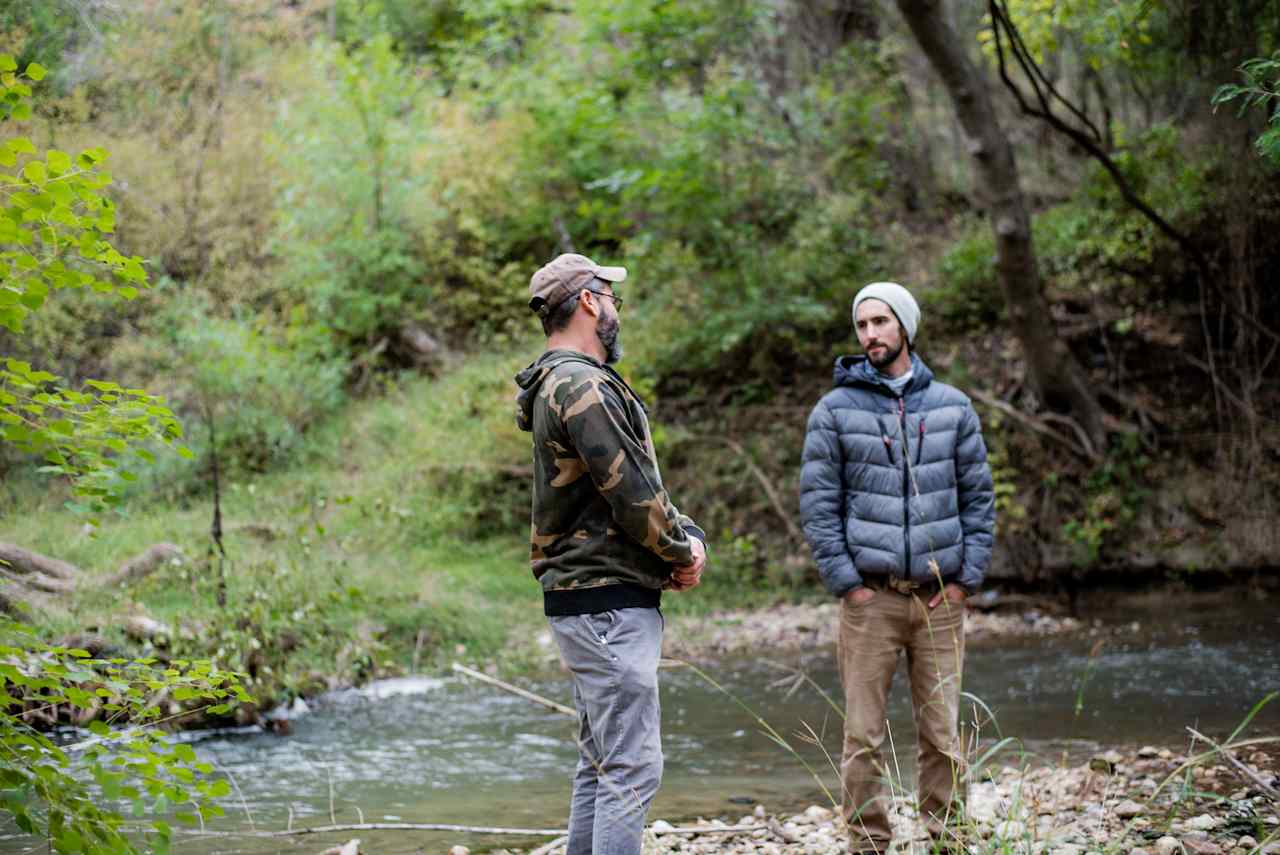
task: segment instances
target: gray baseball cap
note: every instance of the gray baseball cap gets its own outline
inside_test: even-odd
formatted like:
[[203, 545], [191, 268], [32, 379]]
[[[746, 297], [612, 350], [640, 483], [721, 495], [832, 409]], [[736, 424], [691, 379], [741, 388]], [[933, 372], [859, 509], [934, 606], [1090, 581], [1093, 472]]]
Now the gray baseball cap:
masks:
[[531, 310], [540, 315], [544, 315], [565, 300], [589, 286], [592, 280], [598, 278], [614, 284], [622, 283], [627, 277], [626, 268], [601, 266], [586, 256], [573, 253], [566, 253], [560, 255], [537, 271], [531, 278], [529, 289], [530, 295], [529, 305]]

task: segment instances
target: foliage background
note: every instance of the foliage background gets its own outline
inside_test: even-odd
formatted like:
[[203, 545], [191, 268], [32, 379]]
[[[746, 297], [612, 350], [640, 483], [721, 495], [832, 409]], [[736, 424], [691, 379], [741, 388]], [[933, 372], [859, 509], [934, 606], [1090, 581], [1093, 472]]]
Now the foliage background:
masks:
[[[457, 648], [516, 661], [539, 606], [524, 564], [528, 447], [510, 421], [511, 378], [542, 346], [523, 299], [530, 272], [563, 249], [629, 266], [623, 374], [650, 400], [664, 475], [677, 499], [713, 532], [713, 571], [699, 597], [673, 598], [676, 611], [817, 595], [816, 576], [794, 527], [795, 482], [804, 424], [838, 354], [855, 351], [846, 306], [861, 283], [890, 278], [911, 285], [925, 306], [920, 352], [942, 378], [978, 394], [1001, 496], [1000, 554], [992, 576], [1011, 586], [1071, 587], [1153, 573], [1251, 569], [1273, 564], [1279, 472], [1274, 342], [1240, 318], [1276, 328], [1280, 177], [1275, 162], [1278, 20], [1242, 0], [1207, 5], [1181, 0], [1009, 0], [1009, 10], [1046, 73], [1102, 130], [1107, 150], [1134, 188], [1211, 260], [1207, 283], [1081, 150], [1025, 116], [991, 73], [992, 90], [1017, 154], [1054, 321], [1119, 426], [1102, 461], [1080, 461], [1026, 426], [1047, 414], [1029, 391], [995, 280], [991, 226], [975, 202], [970, 156], [945, 96], [890, 2], [829, 2], [417, 0], [144, 0], [125, 6], [53, 0], [0, 5], [0, 50], [47, 67], [28, 116], [4, 123], [0, 134], [31, 139], [37, 151], [109, 151], [113, 246], [142, 265], [152, 284], [127, 303], [86, 288], [56, 289], [18, 331], [0, 331], [0, 355], [58, 375], [70, 389], [104, 376], [162, 398], [184, 426], [190, 461], [143, 442], [154, 461], [112, 488], [129, 502], [90, 523], [64, 510], [73, 486], [22, 445], [0, 445], [0, 537], [104, 573], [155, 540], [174, 541], [191, 558], [186, 567], [126, 589], [45, 602], [39, 617], [49, 639], [92, 625], [121, 645], [124, 617], [143, 611], [172, 625], [168, 655], [218, 654], [266, 702], [453, 656]], [[979, 4], [953, 4], [949, 14], [990, 73], [989, 32]], [[217, 606], [218, 550], [209, 534], [217, 458], [229, 603]]]

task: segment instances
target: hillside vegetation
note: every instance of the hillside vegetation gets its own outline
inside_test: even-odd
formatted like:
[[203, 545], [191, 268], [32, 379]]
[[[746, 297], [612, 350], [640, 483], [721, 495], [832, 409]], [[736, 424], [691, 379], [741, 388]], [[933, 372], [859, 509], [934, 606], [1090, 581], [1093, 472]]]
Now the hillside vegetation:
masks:
[[[1051, 327], [1081, 370], [1105, 417], [1101, 444], [1030, 375], [997, 271], [999, 250], [969, 147], [945, 92], [893, 3], [857, 0], [813, 4], [707, 0], [676, 3], [363, 0], [146, 0], [122, 7], [59, 1], [0, 10], [0, 51], [51, 70], [32, 90], [33, 114], [0, 125], [45, 149], [109, 151], [115, 244], [144, 261], [150, 284], [129, 300], [83, 287], [58, 290], [20, 328], [0, 332], [2, 354], [56, 374], [71, 386], [105, 377], [161, 397], [182, 422], [190, 458], [165, 450], [111, 486], [120, 503], [86, 511], [71, 479], [38, 471], [44, 460], [1, 443], [0, 539], [104, 575], [155, 542], [174, 542], [186, 558], [124, 587], [23, 595], [42, 634], [218, 659], [246, 672], [262, 703], [459, 656], [521, 662], [539, 628], [540, 597], [527, 569], [528, 439], [514, 428], [511, 378], [542, 346], [525, 298], [529, 274], [569, 248], [627, 268], [623, 374], [648, 399], [667, 486], [711, 534], [712, 570], [696, 593], [667, 599], [676, 612], [821, 595], [796, 522], [796, 478], [807, 411], [829, 385], [832, 359], [855, 350], [848, 303], [864, 282], [893, 278], [921, 296], [920, 353], [940, 377], [971, 393], [983, 418], [999, 496], [997, 583], [1055, 589], [1172, 573], [1186, 580], [1274, 566], [1280, 464], [1276, 375], [1280, 184], [1275, 143], [1277, 64], [1239, 65], [1280, 49], [1280, 16], [1249, 2], [1001, 3], [1032, 67], [1059, 97], [1056, 116], [1079, 116], [1097, 133], [1088, 146], [1022, 111], [996, 70], [1000, 57], [986, 10], [956, 3], [952, 16], [1015, 151]], [[165, 625], [145, 643], [125, 639], [127, 619], [144, 614]], [[217, 481], [222, 544], [210, 535]], [[1032, 78], [1010, 79], [1025, 100]]]

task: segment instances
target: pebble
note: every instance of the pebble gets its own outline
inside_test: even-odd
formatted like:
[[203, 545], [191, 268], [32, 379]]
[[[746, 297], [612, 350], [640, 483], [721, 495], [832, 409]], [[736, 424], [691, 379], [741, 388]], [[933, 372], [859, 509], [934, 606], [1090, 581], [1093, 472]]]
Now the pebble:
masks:
[[1008, 820], [999, 824], [994, 831], [994, 837], [1001, 841], [1013, 841], [1022, 838], [1025, 834], [1026, 829], [1023, 823], [1012, 820]]
[[818, 824], [827, 822], [833, 818], [833, 812], [829, 809], [816, 805], [812, 805], [804, 811], [804, 817], [811, 823]]
[[1138, 757], [1145, 759], [1150, 759], [1160, 757], [1160, 750], [1153, 746], [1144, 746], [1138, 750]]
[[1223, 851], [1221, 846], [1215, 842], [1209, 839], [1207, 835], [1203, 837], [1193, 837], [1189, 836], [1183, 839], [1183, 844], [1186, 850], [1189, 855], [1222, 855]]
[[449, 855], [470, 855], [470, 850], [468, 847], [460, 845], [455, 845], [449, 849]]
[[[1171, 789], [1153, 793], [1143, 784], [1161, 763], [1107, 750], [1096, 757], [1115, 769], [1114, 778], [1104, 778], [1087, 763], [1074, 766], [989, 767], [984, 778], [969, 785], [969, 824], [987, 840], [972, 834], [964, 841], [971, 852], [1017, 851], [1018, 855], [1093, 855], [1100, 852], [1137, 855], [1259, 855], [1256, 841], [1249, 837], [1216, 839], [1210, 835], [1225, 825], [1233, 803], [1201, 803], [1199, 814], [1184, 818], [1187, 802], [1176, 803]], [[676, 835], [670, 822], [659, 820], [651, 824], [643, 851], [648, 855], [836, 855], [846, 851], [849, 837], [837, 810], [814, 804], [795, 814], [772, 812], [758, 803], [734, 824], [766, 826], [748, 831], [701, 835]], [[899, 795], [892, 801], [890, 814], [899, 853], [926, 851], [927, 832], [907, 796]], [[1166, 815], [1174, 818], [1164, 836], [1153, 842], [1144, 828], [1164, 828]], [[731, 823], [729, 815], [689, 822], [722, 828]], [[1266, 855], [1280, 855], [1280, 843], [1270, 843], [1260, 851]], [[1264, 822], [1273, 819], [1260, 810], [1257, 817]], [[550, 855], [564, 855], [563, 846], [550, 851]]]
[[1114, 815], [1121, 819], [1130, 819], [1139, 816], [1145, 812], [1143, 806], [1134, 801], [1130, 800], [1125, 800], [1116, 806], [1113, 810]]

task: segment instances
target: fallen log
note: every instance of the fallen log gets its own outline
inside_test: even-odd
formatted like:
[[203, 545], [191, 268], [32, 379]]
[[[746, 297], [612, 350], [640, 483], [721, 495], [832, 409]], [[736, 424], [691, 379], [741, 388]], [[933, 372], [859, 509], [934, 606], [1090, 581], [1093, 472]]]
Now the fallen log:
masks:
[[13, 588], [0, 589], [0, 612], [11, 617], [19, 618], [31, 610], [29, 602], [24, 598], [14, 596]]
[[115, 573], [94, 583], [102, 587], [113, 587], [131, 582], [149, 575], [165, 563], [172, 561], [180, 562], [185, 558], [177, 546], [169, 543], [156, 543], [124, 564]]
[[70, 563], [36, 553], [13, 544], [0, 542], [0, 564], [6, 565], [15, 573], [24, 575], [39, 574], [60, 579], [73, 581], [81, 575], [82, 571]]
[[[9, 543], [0, 543], [0, 578], [10, 580], [21, 592], [34, 591], [55, 594], [69, 594], [79, 587], [116, 587], [143, 578], [169, 562], [183, 560], [184, 556], [177, 546], [169, 543], [154, 544], [135, 557], [127, 561], [114, 573], [96, 578], [74, 565]], [[8, 610], [11, 599], [0, 600], [0, 610]]]
[[31, 572], [23, 574], [15, 573], [0, 564], [0, 577], [9, 581], [22, 588], [56, 594], [68, 593], [75, 589], [74, 581], [50, 576], [40, 572]]

